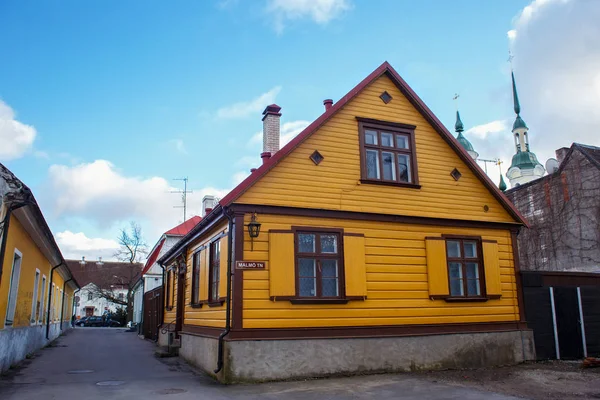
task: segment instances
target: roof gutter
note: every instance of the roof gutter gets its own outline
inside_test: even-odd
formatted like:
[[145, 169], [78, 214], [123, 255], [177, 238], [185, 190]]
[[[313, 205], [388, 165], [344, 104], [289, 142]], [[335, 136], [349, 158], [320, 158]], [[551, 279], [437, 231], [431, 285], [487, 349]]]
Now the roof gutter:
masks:
[[219, 373], [223, 368], [224, 348], [224, 338], [229, 334], [231, 327], [231, 294], [232, 270], [233, 244], [233, 237], [234, 227], [233, 216], [230, 214], [229, 209], [224, 209], [223, 213], [229, 221], [228, 238], [228, 248], [227, 277], [226, 311], [226, 323], [225, 330], [219, 335], [218, 342], [218, 354], [217, 367], [214, 371], [215, 374]]

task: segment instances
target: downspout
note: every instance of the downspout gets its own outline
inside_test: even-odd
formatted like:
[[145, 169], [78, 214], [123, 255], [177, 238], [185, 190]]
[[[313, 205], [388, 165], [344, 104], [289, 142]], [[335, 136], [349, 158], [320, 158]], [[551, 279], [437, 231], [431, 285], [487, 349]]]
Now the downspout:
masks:
[[227, 278], [226, 310], [226, 323], [225, 330], [219, 335], [217, 368], [214, 371], [215, 374], [219, 373], [223, 368], [224, 348], [224, 338], [229, 334], [231, 327], [230, 321], [231, 317], [231, 295], [232, 267], [233, 247], [233, 234], [234, 230], [233, 225], [234, 225], [233, 218], [229, 213], [227, 208], [222, 210], [229, 221], [228, 242], [228, 247]]
[[65, 292], [66, 284], [71, 281], [73, 281], [73, 278], [70, 278], [70, 279], [64, 282], [63, 285], [62, 293], [61, 306], [61, 310], [60, 323], [60, 330], [62, 331], [63, 320], [64, 316], [64, 304]]
[[46, 339], [49, 340], [50, 320], [51, 303], [52, 295], [53, 289], [52, 291], [53, 274], [54, 270], [63, 265], [63, 262], [62, 262], [52, 268], [50, 273], [49, 288], [48, 304], [47, 313], [46, 335]]
[[13, 204], [8, 207], [7, 212], [2, 222], [2, 241], [0, 245], [0, 283], [2, 279], [2, 274], [4, 262], [5, 252], [10, 222], [10, 218], [13, 211], [27, 205], [31, 203], [23, 202], [21, 203]]

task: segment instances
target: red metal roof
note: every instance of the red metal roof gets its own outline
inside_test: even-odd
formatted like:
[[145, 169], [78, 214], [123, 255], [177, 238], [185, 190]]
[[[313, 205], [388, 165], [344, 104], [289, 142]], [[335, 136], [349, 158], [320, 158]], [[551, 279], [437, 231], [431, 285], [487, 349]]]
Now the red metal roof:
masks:
[[465, 163], [504, 207], [509, 214], [518, 222], [528, 226], [527, 221], [477, 164], [433, 113], [392, 67], [386, 60], [382, 65], [375, 70], [306, 128], [270, 158], [237, 186], [221, 199], [220, 203], [224, 208], [232, 203], [279, 162], [316, 131], [339, 110], [371, 83], [386, 73], [411, 103], [454, 150]]
[[198, 216], [194, 216], [181, 224], [165, 232], [165, 235], [182, 236], [188, 233], [194, 226], [200, 222], [202, 218]]

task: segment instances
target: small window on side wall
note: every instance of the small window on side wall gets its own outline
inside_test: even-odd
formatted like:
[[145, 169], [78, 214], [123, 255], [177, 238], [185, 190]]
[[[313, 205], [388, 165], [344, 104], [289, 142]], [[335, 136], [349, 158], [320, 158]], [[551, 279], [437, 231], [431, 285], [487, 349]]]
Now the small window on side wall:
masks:
[[396, 123], [392, 123], [361, 118], [356, 118], [359, 122], [359, 138], [361, 157], [361, 180], [366, 183], [375, 183], [401, 186], [418, 187], [418, 180], [415, 147], [414, 132], [415, 126]]
[[481, 242], [476, 239], [447, 238], [446, 243], [446, 249], [450, 295], [452, 297], [466, 297], [470, 298], [477, 297], [483, 297], [485, 289], [483, 282], [484, 272], [482, 258]]

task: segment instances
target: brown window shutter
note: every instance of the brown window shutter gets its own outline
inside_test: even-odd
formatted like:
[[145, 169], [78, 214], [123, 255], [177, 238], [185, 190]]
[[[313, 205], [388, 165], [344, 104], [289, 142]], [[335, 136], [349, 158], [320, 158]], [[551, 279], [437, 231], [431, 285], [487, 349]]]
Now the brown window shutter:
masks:
[[482, 244], [483, 250], [484, 269], [485, 273], [486, 293], [489, 296], [500, 296], [502, 293], [501, 286], [498, 247], [497, 242], [484, 241]]
[[294, 247], [294, 233], [279, 233], [269, 232], [269, 267], [270, 297], [284, 297], [295, 296], [296, 290]]
[[219, 296], [224, 298], [227, 294], [227, 272], [228, 250], [228, 236], [224, 236], [224, 237], [220, 239], [220, 257], [219, 288]]
[[344, 254], [345, 292], [347, 296], [357, 296], [366, 298], [367, 294], [367, 281], [365, 255], [365, 240], [364, 236], [344, 236], [343, 240]]
[[446, 256], [446, 248], [445, 239], [438, 237], [425, 238], [426, 244], [427, 269], [428, 279], [429, 296], [449, 296], [448, 270]]

